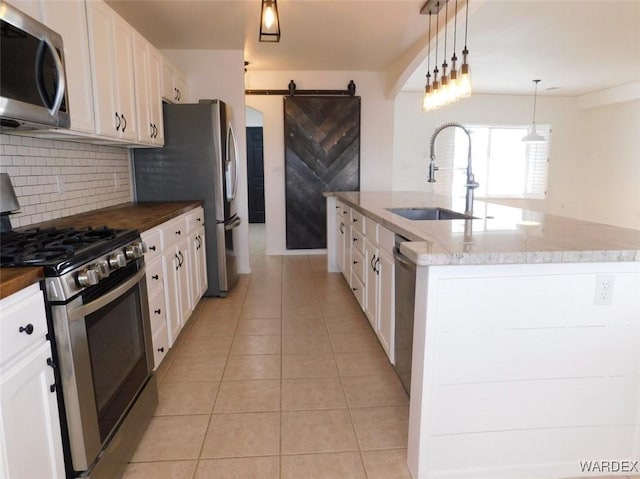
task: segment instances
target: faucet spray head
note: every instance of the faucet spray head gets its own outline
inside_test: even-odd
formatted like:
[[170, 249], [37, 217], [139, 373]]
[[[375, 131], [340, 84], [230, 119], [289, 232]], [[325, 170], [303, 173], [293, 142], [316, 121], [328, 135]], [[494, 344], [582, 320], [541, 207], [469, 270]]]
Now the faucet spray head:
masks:
[[429, 165], [428, 172], [429, 170], [429, 174], [428, 183], [432, 183], [436, 182], [435, 175], [435, 170], [436, 172], [437, 168], [435, 165], [435, 159], [432, 155]]

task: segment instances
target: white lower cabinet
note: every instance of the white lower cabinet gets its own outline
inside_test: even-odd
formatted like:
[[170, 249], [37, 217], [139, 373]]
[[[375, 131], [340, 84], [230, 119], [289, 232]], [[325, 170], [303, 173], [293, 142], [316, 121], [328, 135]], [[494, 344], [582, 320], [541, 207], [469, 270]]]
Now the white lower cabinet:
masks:
[[58, 408], [53, 370], [49, 365], [52, 356], [50, 343], [46, 338], [47, 330], [43, 296], [37, 285], [33, 285], [0, 301], [0, 328], [2, 348], [0, 352], [0, 478], [25, 479], [42, 478], [63, 479], [65, 474]]
[[[204, 236], [203, 209], [200, 207], [142, 233], [142, 239], [147, 246], [146, 260], [146, 277], [154, 352], [155, 368], [157, 368], [177, 338], [207, 288], [206, 265], [206, 250], [204, 246]], [[191, 227], [193, 218], [200, 218], [199, 227]]]
[[395, 364], [394, 350], [395, 328], [395, 265], [393, 256], [384, 250], [379, 249], [378, 274], [378, 286], [377, 290], [378, 296], [378, 320], [377, 331], [378, 337], [390, 361]]
[[[395, 267], [393, 258], [394, 234], [390, 231], [356, 211], [338, 202], [335, 227], [336, 251], [336, 262], [349, 284], [356, 298], [385, 351], [390, 362], [394, 363], [395, 295]], [[345, 267], [340, 266], [344, 261]]]

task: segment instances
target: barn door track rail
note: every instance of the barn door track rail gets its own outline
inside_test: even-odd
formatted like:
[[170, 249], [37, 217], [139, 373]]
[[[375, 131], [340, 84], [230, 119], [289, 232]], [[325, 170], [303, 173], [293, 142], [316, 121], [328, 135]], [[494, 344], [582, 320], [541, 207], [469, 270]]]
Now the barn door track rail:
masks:
[[356, 86], [353, 80], [350, 81], [346, 90], [297, 90], [295, 82], [291, 79], [287, 90], [269, 89], [249, 89], [245, 90], [245, 95], [271, 95], [308, 96], [319, 96], [323, 95], [330, 96], [355, 96]]

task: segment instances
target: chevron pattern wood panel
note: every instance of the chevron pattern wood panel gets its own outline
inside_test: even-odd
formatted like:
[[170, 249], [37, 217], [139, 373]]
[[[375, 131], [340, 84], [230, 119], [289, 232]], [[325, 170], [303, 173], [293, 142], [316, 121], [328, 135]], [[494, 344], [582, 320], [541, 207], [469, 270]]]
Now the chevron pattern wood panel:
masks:
[[326, 201], [321, 193], [329, 191], [358, 191], [360, 186], [360, 97], [289, 96], [284, 98], [285, 167], [286, 181], [286, 249], [326, 249]]

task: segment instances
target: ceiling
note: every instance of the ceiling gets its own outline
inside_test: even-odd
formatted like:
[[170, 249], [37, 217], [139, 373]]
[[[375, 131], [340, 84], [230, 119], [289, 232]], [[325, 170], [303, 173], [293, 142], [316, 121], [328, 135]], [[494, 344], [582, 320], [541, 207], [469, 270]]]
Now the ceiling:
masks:
[[[279, 0], [278, 4], [282, 33], [280, 43], [259, 43], [258, 39], [260, 0], [106, 0], [109, 4], [159, 49], [243, 49], [251, 70], [332, 71], [389, 71], [397, 68], [398, 60], [420, 50], [426, 55], [428, 17], [418, 14], [424, 0]], [[640, 0], [470, 0], [468, 46], [475, 92], [487, 93], [532, 94], [532, 79], [541, 79], [540, 93], [573, 96], [640, 81]], [[413, 71], [406, 72], [403, 90], [422, 90], [427, 69], [426, 60]], [[447, 57], [451, 56], [453, 22], [450, 23]], [[463, 42], [463, 32], [458, 30], [457, 42], [458, 58]], [[418, 64], [422, 58], [408, 58], [406, 64]], [[443, 55], [441, 33], [440, 39], [439, 64]], [[463, 26], [462, 16], [458, 16], [458, 26]]]

